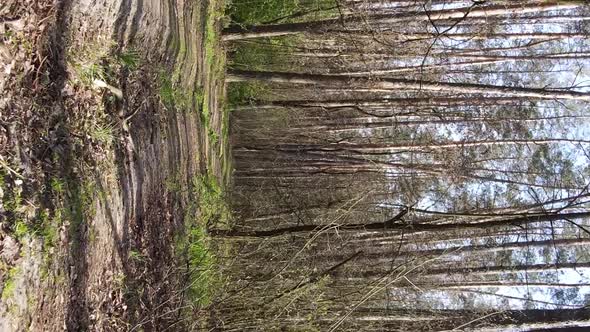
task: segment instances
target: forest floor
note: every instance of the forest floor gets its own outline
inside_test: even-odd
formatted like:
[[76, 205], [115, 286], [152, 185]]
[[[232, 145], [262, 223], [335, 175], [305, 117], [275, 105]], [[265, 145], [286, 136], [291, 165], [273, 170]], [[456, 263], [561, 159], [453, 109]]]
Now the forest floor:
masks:
[[205, 322], [207, 313], [201, 310], [211, 299], [211, 290], [216, 282], [204, 229], [212, 223], [225, 223], [230, 218], [223, 194], [231, 169], [228, 144], [229, 122], [224, 100], [225, 53], [218, 42], [223, 20], [224, 0], [195, 1], [169, 0], [68, 0], [64, 1], [8, 0], [0, 4], [0, 276], [0, 331], [107, 330], [174, 330]]

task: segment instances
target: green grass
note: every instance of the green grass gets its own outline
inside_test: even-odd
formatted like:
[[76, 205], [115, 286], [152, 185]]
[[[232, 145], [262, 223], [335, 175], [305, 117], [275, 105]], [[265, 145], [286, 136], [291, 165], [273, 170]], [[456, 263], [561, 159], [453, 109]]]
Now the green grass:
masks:
[[68, 182], [68, 189], [66, 193], [66, 206], [64, 207], [67, 214], [66, 217], [71, 222], [71, 231], [76, 232], [78, 227], [87, 220], [92, 218], [96, 211], [94, 210], [93, 203], [97, 189], [93, 181], [89, 180], [79, 183], [75, 180], [71, 179]]
[[159, 93], [161, 101], [168, 107], [173, 106], [175, 101], [174, 95], [175, 93], [172, 84], [172, 82], [168, 77], [165, 72], [161, 72], [160, 77], [160, 86]]
[[92, 139], [98, 142], [103, 144], [108, 145], [114, 142], [115, 137], [114, 130], [113, 126], [107, 124], [103, 124], [95, 123], [90, 130], [89, 134]]
[[228, 206], [225, 192], [215, 176], [211, 174], [207, 174], [207, 175], [194, 177], [193, 184], [195, 192], [198, 197], [199, 215], [200, 222], [208, 227], [213, 226], [217, 228], [222, 227], [227, 227], [231, 221], [231, 212]]
[[294, 46], [300, 43], [301, 36], [279, 36], [270, 38], [262, 38], [253, 41], [247, 40], [239, 42], [234, 45], [230, 65], [234, 68], [257, 71], [270, 70], [288, 71], [295, 68], [285, 68], [285, 65], [289, 65], [290, 61], [288, 54], [296, 50]]
[[5, 301], [10, 298], [13, 294], [15, 289], [15, 280], [18, 275], [20, 272], [20, 268], [16, 267], [11, 267], [8, 271], [6, 278], [3, 285], [1, 297], [2, 300]]
[[[65, 216], [67, 212], [65, 208], [59, 204], [65, 199], [65, 196], [67, 185], [66, 181], [57, 177], [54, 177], [49, 180], [51, 194], [56, 202], [58, 202], [58, 206], [52, 211], [48, 210], [43, 210], [39, 213], [38, 218], [37, 225], [39, 225], [38, 232], [44, 239], [44, 252], [48, 253], [48, 249], [56, 246], [58, 241], [59, 227], [63, 224]], [[45, 261], [48, 263], [50, 259], [47, 253]]]
[[179, 243], [180, 250], [185, 254], [188, 266], [187, 272], [188, 276], [187, 298], [193, 306], [200, 308], [205, 307], [211, 303], [215, 290], [217, 289], [218, 277], [215, 266], [215, 258], [210, 249], [209, 238], [203, 228], [193, 225], [189, 225], [185, 235]]
[[140, 57], [139, 53], [135, 50], [131, 49], [124, 52], [118, 55], [118, 63], [123, 67], [130, 70], [134, 70], [138, 68], [140, 64]]
[[[21, 198], [21, 189], [17, 186], [6, 186], [9, 179], [5, 173], [0, 172], [0, 184], [4, 193], [3, 203], [8, 215], [8, 222], [11, 227], [12, 235], [18, 242], [23, 243], [29, 239], [38, 239], [42, 241], [42, 247], [39, 253], [42, 258], [40, 269], [40, 275], [43, 280], [49, 275], [49, 268], [53, 259], [51, 249], [57, 246], [59, 242], [59, 230], [65, 221], [70, 220], [71, 229], [77, 229], [93, 212], [92, 205], [95, 189], [89, 181], [78, 190], [78, 181], [69, 180], [56, 176], [49, 178], [45, 186], [44, 193], [47, 201], [39, 202], [39, 206], [35, 208], [35, 214], [31, 216], [31, 203], [23, 204], [25, 200]], [[10, 284], [5, 290], [10, 290]]]
[[250, 82], [237, 82], [233, 83], [228, 86], [228, 104], [233, 105], [248, 104], [260, 99], [263, 95], [269, 91], [267, 84], [257, 81]]
[[197, 308], [205, 307], [210, 304], [215, 294], [221, 287], [221, 277], [216, 266], [216, 259], [211, 249], [210, 238], [206, 231], [210, 226], [228, 225], [232, 217], [223, 190], [214, 175], [196, 176], [191, 183], [191, 196], [196, 200], [188, 207], [185, 217], [185, 231], [177, 240], [177, 247], [182, 259], [186, 260], [189, 268], [186, 272], [188, 276], [187, 299]]
[[60, 195], [64, 193], [65, 187], [65, 182], [58, 178], [54, 177], [50, 179], [50, 187], [54, 194], [55, 195]]
[[200, 113], [201, 123], [205, 125], [205, 128], [209, 128], [211, 124], [211, 116], [209, 108], [209, 99], [210, 99], [207, 93], [206, 92], [203, 96], [202, 105], [200, 109]]
[[145, 257], [142, 253], [137, 250], [132, 250], [130, 251], [129, 252], [129, 259], [137, 262], [141, 262], [145, 261]]
[[12, 182], [12, 186], [8, 186], [9, 175], [8, 175], [3, 168], [0, 172], [0, 185], [2, 189], [3, 193], [3, 202], [4, 208], [8, 214], [13, 216], [16, 220], [20, 214], [21, 216], [22, 199], [21, 195], [22, 191], [21, 187], [16, 185], [16, 181]]
[[311, 20], [334, 16], [338, 14], [335, 0], [233, 0], [228, 7], [228, 15], [234, 23], [242, 25], [270, 24], [275, 23], [293, 22]]
[[182, 190], [182, 184], [180, 178], [180, 173], [176, 173], [168, 175], [164, 182], [164, 185], [166, 189], [170, 192], [175, 193], [180, 193]]
[[[265, 71], [271, 71], [275, 70], [284, 71], [288, 71], [292, 69], [288, 67], [290, 62], [285, 55], [292, 50], [293, 45], [297, 44], [300, 37], [296, 36], [282, 36], [284, 37], [266, 38], [253, 42], [247, 41], [238, 43], [233, 47], [231, 60], [229, 65], [233, 68], [242, 70]], [[262, 99], [269, 93], [270, 89], [269, 84], [259, 81], [249, 81], [247, 82], [237, 82], [231, 83], [228, 87], [228, 101], [230, 105], [234, 105], [247, 104]]]
[[22, 242], [26, 236], [31, 235], [31, 229], [27, 224], [25, 221], [18, 219], [14, 224], [14, 234], [19, 241]]
[[[27, 237], [38, 237], [43, 239], [43, 250], [46, 251], [57, 243], [58, 233], [58, 229], [63, 221], [63, 209], [59, 207], [53, 209], [39, 208], [34, 217], [28, 217], [24, 211], [27, 207], [22, 205], [21, 188], [6, 188], [4, 175], [0, 174], [0, 185], [2, 185], [4, 193], [3, 202], [6, 210], [9, 214], [12, 227], [13, 235], [19, 242], [23, 242]], [[55, 177], [50, 179], [48, 188], [51, 193], [51, 198], [56, 204], [60, 204], [64, 198], [66, 183], [60, 179]], [[86, 201], [85, 204], [90, 204]]]
[[88, 64], [80, 64], [73, 67], [78, 73], [78, 75], [83, 84], [87, 86], [92, 86], [95, 80], [100, 80], [106, 82], [110, 81], [107, 75], [107, 71], [105, 67], [99, 63], [90, 63]]
[[300, 0], [233, 0], [229, 6], [228, 11], [233, 22], [250, 25], [264, 23], [296, 12], [300, 7]]
[[46, 278], [49, 274], [49, 268], [54, 258], [51, 253], [50, 249], [56, 247], [59, 242], [59, 230], [64, 223], [69, 222], [69, 230], [73, 251], [79, 245], [82, 240], [79, 233], [80, 227], [89, 220], [91, 220], [96, 212], [94, 206], [95, 196], [98, 192], [95, 184], [91, 179], [80, 183], [79, 179], [69, 178], [62, 178], [57, 176], [49, 179], [49, 191], [55, 205], [53, 209], [42, 210], [37, 216], [32, 228], [32, 234], [43, 240], [42, 254], [44, 263], [41, 269], [41, 274], [42, 278]]
[[70, 50], [69, 59], [69, 64], [74, 70], [76, 78], [80, 80], [86, 86], [93, 86], [95, 80], [100, 80], [112, 85], [116, 81], [117, 73], [120, 69], [135, 70], [140, 66], [141, 60], [139, 52], [135, 50], [131, 49], [122, 52], [118, 54], [111, 53], [111, 47], [113, 46], [110, 42], [96, 43], [86, 45], [82, 48], [75, 50]]
[[195, 100], [198, 106], [204, 107], [205, 93], [204, 88], [200, 86], [198, 87], [197, 87], [194, 94], [195, 96]]
[[[159, 77], [159, 95], [162, 102], [165, 106], [171, 110], [174, 110], [182, 112], [193, 112], [198, 109], [201, 109], [201, 115], [202, 117], [204, 112], [208, 114], [206, 99], [207, 99], [206, 93], [203, 88], [199, 86], [192, 90], [187, 89], [176, 83], [180, 79], [171, 79], [167, 71], [161, 71]], [[175, 70], [176, 73], [179, 70]]]
[[43, 237], [44, 241], [44, 246], [49, 247], [53, 247], [57, 244], [58, 234], [58, 228], [62, 223], [62, 214], [61, 210], [56, 210], [52, 219], [47, 211], [43, 211], [39, 213], [37, 224], [40, 225], [38, 234]]
[[[3, 170], [0, 170], [0, 186], [3, 192], [2, 201], [11, 230], [15, 238], [22, 243], [26, 237], [32, 235], [32, 230], [29, 224], [26, 220], [26, 206], [23, 206], [22, 190], [22, 184], [17, 186], [16, 181], [23, 182], [20, 180], [10, 181], [10, 175]], [[8, 183], [12, 183], [9, 187]]]
[[174, 109], [180, 111], [187, 112], [192, 110], [193, 108], [192, 98], [193, 92], [187, 91], [181, 87], [173, 83], [166, 71], [162, 71], [160, 74], [160, 85], [159, 94], [163, 104], [170, 109]]

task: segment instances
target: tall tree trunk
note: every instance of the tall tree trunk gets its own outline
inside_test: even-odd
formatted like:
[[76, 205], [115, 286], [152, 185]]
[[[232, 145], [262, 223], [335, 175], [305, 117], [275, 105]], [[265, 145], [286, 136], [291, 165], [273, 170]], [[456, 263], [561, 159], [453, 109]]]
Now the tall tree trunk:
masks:
[[580, 212], [549, 214], [532, 214], [511, 218], [506, 218], [481, 222], [455, 223], [450, 224], [404, 223], [397, 223], [396, 217], [387, 220], [383, 222], [354, 224], [335, 225], [300, 225], [267, 230], [211, 230], [210, 232], [213, 236], [230, 237], [272, 237], [303, 232], [311, 232], [325, 230], [342, 231], [365, 230], [376, 230], [387, 231], [404, 229], [411, 232], [428, 231], [441, 231], [465, 229], [476, 228], [484, 228], [517, 225], [535, 222], [545, 222], [572, 219], [586, 218], [590, 216], [590, 211]]
[[403, 79], [383, 78], [379, 81], [375, 82], [347, 76], [305, 74], [278, 72], [260, 72], [252, 71], [230, 70], [226, 78], [226, 82], [238, 82], [254, 80], [282, 83], [313, 85], [327, 87], [339, 87], [346, 88], [352, 85], [358, 85], [357, 81], [362, 81], [361, 86], [373, 89], [398, 90], [416, 90], [436, 92], [486, 94], [507, 97], [535, 98], [544, 99], [558, 99], [590, 101], [590, 93], [574, 91], [553, 90], [537, 88], [528, 88], [466, 83], [433, 82], [425, 81]]

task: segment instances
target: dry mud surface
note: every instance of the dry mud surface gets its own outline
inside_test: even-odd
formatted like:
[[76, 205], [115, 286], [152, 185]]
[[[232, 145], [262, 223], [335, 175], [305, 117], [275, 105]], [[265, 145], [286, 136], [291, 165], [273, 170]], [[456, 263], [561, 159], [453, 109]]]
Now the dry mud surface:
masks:
[[[198, 109], [204, 107], [190, 98], [183, 111], [162, 99], [162, 85], [168, 81], [174, 91], [207, 91], [211, 97], [204, 99], [212, 118], [211, 130], [221, 134], [218, 97], [224, 90], [222, 81], [213, 78], [204, 58], [204, 39], [209, 2], [174, 0], [4, 0], [0, 6], [0, 159], [3, 178], [0, 235], [0, 279], [3, 289], [0, 304], [0, 331], [78, 331], [181, 330], [189, 328], [179, 316], [183, 305], [173, 248], [174, 237], [182, 222], [190, 196], [186, 189], [194, 175], [209, 172], [220, 175], [219, 147], [208, 140]], [[51, 246], [47, 243], [49, 236], [35, 236], [48, 228], [30, 229], [54, 221]], [[132, 64], [123, 64], [127, 54], [133, 54]], [[18, 195], [18, 208], [8, 205]], [[20, 222], [27, 226], [28, 233], [16, 225]], [[96, 78], [108, 84], [105, 89]]]

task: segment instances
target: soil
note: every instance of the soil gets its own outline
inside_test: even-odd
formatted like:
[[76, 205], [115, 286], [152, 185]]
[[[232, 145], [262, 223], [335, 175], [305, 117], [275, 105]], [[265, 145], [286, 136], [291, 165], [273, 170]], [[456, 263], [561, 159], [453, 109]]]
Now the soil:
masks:
[[[210, 6], [222, 6], [216, 2], [175, 0], [3, 0], [0, 9], [0, 168], [4, 179], [0, 194], [2, 200], [0, 226], [0, 284], [3, 289], [0, 304], [0, 331], [138, 331], [186, 330], [191, 328], [183, 316], [182, 278], [174, 251], [175, 238], [182, 230], [184, 217], [192, 198], [188, 189], [194, 176], [208, 172], [221, 177], [223, 172], [219, 159], [228, 155], [222, 133], [221, 97], [225, 89], [222, 76], [213, 74], [204, 56], [206, 21]], [[182, 107], [167, 102], [161, 88], [167, 80], [175, 91], [207, 91], [209, 97], [205, 99], [211, 116], [210, 129], [219, 135], [221, 142], [210, 142], [199, 111], [204, 107], [194, 100]], [[38, 236], [46, 229], [55, 229], [54, 241], [49, 243], [49, 236]], [[13, 197], [20, 197], [17, 209], [8, 205]], [[28, 234], [19, 233], [19, 222], [27, 226]], [[124, 60], [130, 54], [138, 59]], [[116, 96], [118, 90], [122, 91], [122, 99]]]

